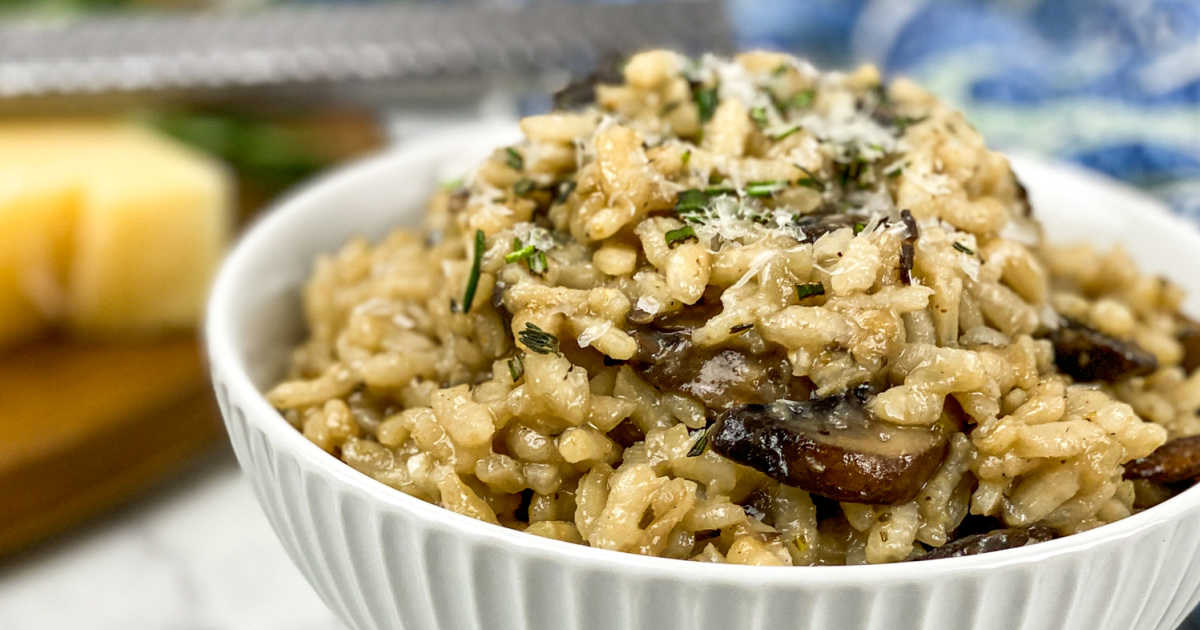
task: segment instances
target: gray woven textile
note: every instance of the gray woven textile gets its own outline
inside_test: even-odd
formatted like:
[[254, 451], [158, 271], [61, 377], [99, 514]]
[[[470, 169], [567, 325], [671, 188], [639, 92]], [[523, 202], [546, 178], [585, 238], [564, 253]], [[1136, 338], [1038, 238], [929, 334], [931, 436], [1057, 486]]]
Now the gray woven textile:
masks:
[[[431, 87], [444, 94], [447, 86], [473, 86], [510, 77], [517, 80], [553, 70], [585, 71], [607, 56], [659, 45], [693, 51], [730, 49], [731, 37], [721, 2], [674, 1], [630, 6], [565, 5], [483, 9], [453, 6], [367, 5], [273, 7], [251, 12], [150, 14], [43, 21], [0, 22], [0, 102], [45, 100], [57, 97], [128, 96], [249, 91], [292, 86], [331, 86], [326, 95], [383, 100], [390, 97], [378, 87], [404, 85], [408, 90]], [[350, 87], [366, 87], [360, 94]]]

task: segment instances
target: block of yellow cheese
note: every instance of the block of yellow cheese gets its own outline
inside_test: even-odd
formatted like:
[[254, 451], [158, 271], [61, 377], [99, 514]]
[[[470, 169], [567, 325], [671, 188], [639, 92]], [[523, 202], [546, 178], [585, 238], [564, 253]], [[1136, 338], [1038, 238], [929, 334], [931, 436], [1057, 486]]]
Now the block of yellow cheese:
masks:
[[65, 297], [63, 285], [74, 210], [77, 206], [77, 189], [69, 186], [56, 185], [22, 174], [0, 171], [0, 346], [5, 340], [26, 338], [46, 327], [51, 319], [62, 313]]
[[158, 134], [129, 123], [103, 120], [37, 120], [0, 122], [0, 346], [24, 338], [44, 326], [59, 324], [86, 336], [137, 333], [195, 325], [201, 312], [208, 284], [228, 237], [233, 194], [230, 175], [216, 162]]

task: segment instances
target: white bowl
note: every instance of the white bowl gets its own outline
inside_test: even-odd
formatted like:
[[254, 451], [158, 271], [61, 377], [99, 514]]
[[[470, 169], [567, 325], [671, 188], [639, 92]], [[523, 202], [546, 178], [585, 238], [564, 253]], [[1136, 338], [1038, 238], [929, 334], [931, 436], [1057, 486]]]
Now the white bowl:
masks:
[[[270, 406], [261, 394], [281, 373], [290, 346], [303, 334], [298, 291], [317, 254], [335, 249], [354, 233], [377, 237], [395, 226], [416, 224], [437, 178], [472, 163], [490, 149], [517, 138], [514, 127], [471, 127], [410, 144], [330, 175], [280, 204], [244, 236], [219, 273], [208, 312], [207, 341], [216, 392], [237, 457], [288, 554], [330, 608], [353, 628], [598, 630], [913, 629], [1175, 629], [1200, 598], [1200, 566], [1193, 561], [1200, 543], [1200, 488], [1194, 488], [1160, 506], [1095, 530], [1034, 546], [962, 558], [878, 566], [771, 568], [695, 563], [612, 552], [543, 539], [477, 521], [415, 499], [360, 474], [307, 441]], [[1200, 291], [1200, 232], [1136, 191], [1071, 167], [1018, 158], [1016, 164], [1052, 237], [1124, 243], [1146, 270], [1165, 273], [1190, 291], [1194, 313]]]

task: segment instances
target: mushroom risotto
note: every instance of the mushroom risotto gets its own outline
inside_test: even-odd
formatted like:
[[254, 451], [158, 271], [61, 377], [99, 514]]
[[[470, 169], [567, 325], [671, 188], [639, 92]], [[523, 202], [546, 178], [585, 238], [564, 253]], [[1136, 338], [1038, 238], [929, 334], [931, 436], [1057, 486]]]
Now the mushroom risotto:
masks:
[[359, 239], [318, 260], [302, 296], [309, 337], [295, 350], [287, 378], [268, 397], [308, 439], [383, 484], [471, 517], [543, 536], [607, 549], [683, 559], [762, 565], [860, 564], [955, 556], [1029, 544], [1099, 526], [1165, 500], [1200, 473], [1200, 328], [1178, 311], [1182, 292], [1163, 278], [1140, 275], [1124, 251], [1047, 245], [1020, 181], [961, 116], [909, 81], [882, 82], [875, 68], [825, 74], [788, 55], [754, 52], [727, 59], [655, 51], [634, 55], [619, 72], [596, 74], [556, 94], [557, 112], [522, 119], [523, 142], [497, 150], [466, 179], [435, 194], [422, 230], [398, 230], [374, 245]]

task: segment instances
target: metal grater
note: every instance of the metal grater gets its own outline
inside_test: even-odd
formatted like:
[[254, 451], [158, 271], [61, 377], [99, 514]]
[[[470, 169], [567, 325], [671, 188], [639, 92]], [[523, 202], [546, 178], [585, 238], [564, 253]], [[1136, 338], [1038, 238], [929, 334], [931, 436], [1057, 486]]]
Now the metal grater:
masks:
[[457, 6], [363, 5], [274, 7], [250, 12], [145, 14], [49, 21], [11, 21], [0, 23], [0, 107], [7, 110], [69, 106], [89, 108], [103, 104], [152, 99], [263, 99], [312, 102], [351, 101], [371, 105], [396, 104], [396, 100], [445, 99], [448, 95], [478, 93], [484, 84], [527, 84], [551, 71], [584, 72], [604, 58], [652, 46], [667, 46], [690, 52], [730, 50], [731, 37], [721, 1], [672, 1], [638, 5], [585, 5], [471, 8]]

